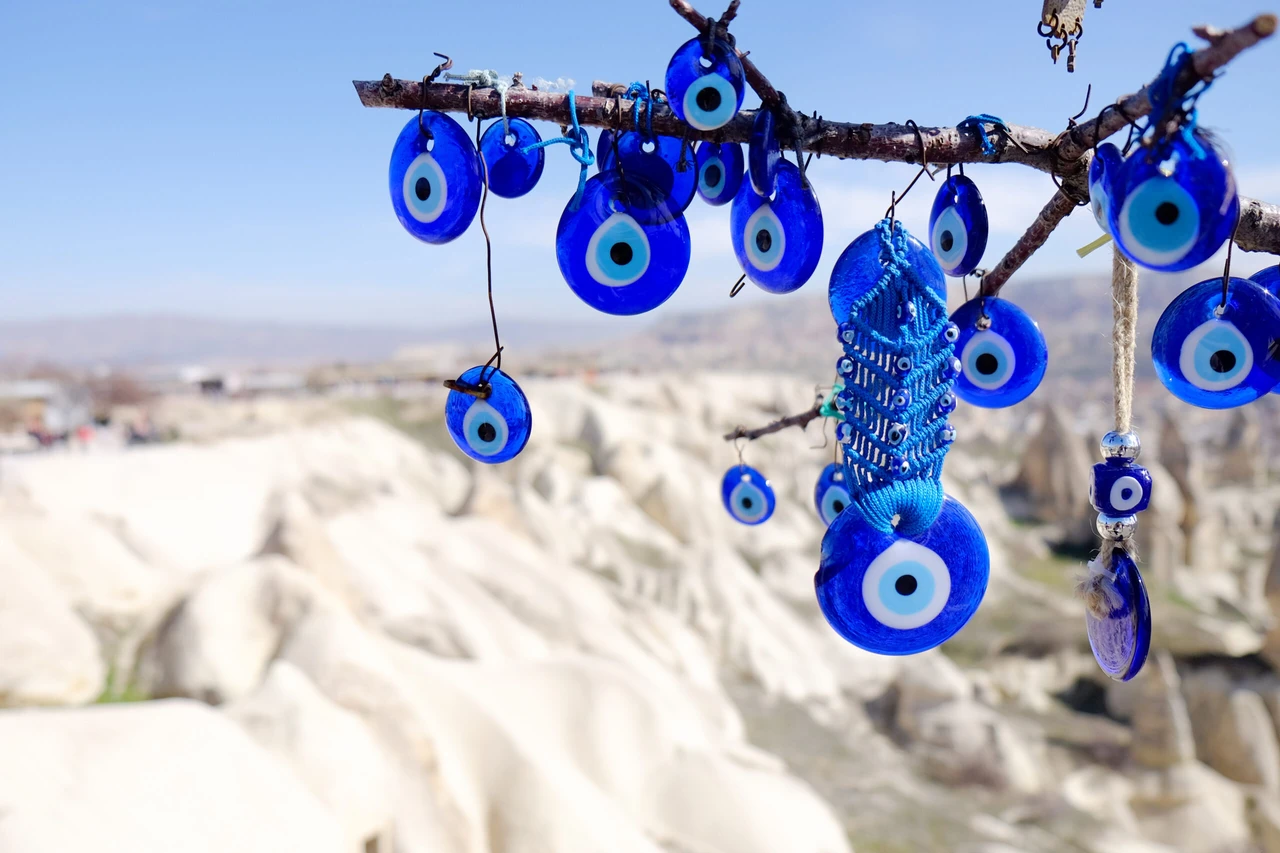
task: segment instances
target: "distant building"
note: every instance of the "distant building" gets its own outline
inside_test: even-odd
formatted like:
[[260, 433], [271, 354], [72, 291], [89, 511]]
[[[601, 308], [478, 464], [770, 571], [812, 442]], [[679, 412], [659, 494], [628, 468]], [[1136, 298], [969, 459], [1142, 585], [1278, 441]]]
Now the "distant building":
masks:
[[21, 421], [21, 426], [56, 435], [68, 432], [93, 420], [92, 402], [88, 391], [83, 387], [54, 380], [36, 379], [0, 381], [0, 406]]

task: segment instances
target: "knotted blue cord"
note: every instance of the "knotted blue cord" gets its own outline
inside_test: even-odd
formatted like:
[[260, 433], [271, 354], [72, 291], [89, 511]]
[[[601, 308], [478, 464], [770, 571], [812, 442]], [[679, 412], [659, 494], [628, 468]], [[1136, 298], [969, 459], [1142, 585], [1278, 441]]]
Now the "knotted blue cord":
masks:
[[[940, 513], [944, 496], [939, 478], [951, 439], [942, 435], [948, 415], [940, 409], [940, 400], [952, 389], [954, 348], [943, 335], [949, 322], [945, 301], [923, 281], [908, 259], [907, 231], [887, 218], [876, 225], [883, 274], [872, 288], [853, 303], [848, 320], [845, 352], [854, 369], [845, 376], [843, 427], [846, 482], [853, 502], [869, 525], [886, 532], [914, 535], [927, 529]], [[909, 405], [895, 409], [890, 402], [901, 390], [909, 393]], [[893, 438], [905, 429], [906, 435], [895, 444]], [[905, 356], [910, 365], [898, 363]]]
[[523, 154], [555, 144], [567, 144], [572, 155], [581, 167], [577, 190], [570, 204], [570, 210], [576, 211], [580, 205], [587, 178], [588, 167], [595, 163], [595, 158], [590, 149], [590, 141], [586, 131], [579, 124], [576, 112], [576, 100], [574, 90], [570, 89], [567, 94], [572, 126], [567, 135], [538, 142], [522, 148]]
[[1180, 42], [1171, 49], [1161, 73], [1148, 87], [1147, 93], [1151, 108], [1142, 136], [1152, 133], [1159, 134], [1167, 124], [1173, 110], [1178, 109], [1186, 116], [1180, 122], [1180, 132], [1184, 140], [1193, 150], [1198, 158], [1205, 156], [1204, 150], [1192, 132], [1196, 128], [1198, 116], [1195, 103], [1212, 84], [1212, 80], [1201, 80], [1176, 101], [1176, 79], [1193, 59], [1194, 51], [1185, 43]]
[[640, 131], [639, 113], [643, 102], [646, 116], [646, 126], [642, 133], [643, 138], [647, 140], [653, 139], [652, 120], [652, 110], [654, 99], [647, 85], [641, 82], [637, 81], [629, 85], [624, 97], [633, 100], [632, 109], [633, 126]]
[[995, 128], [1001, 130], [1007, 135], [1012, 136], [1009, 126], [1003, 120], [998, 117], [987, 114], [970, 115], [958, 124], [957, 129], [970, 125], [977, 131], [980, 136], [983, 154], [989, 156], [997, 154], [998, 150], [992, 141], [984, 125], [990, 123]]

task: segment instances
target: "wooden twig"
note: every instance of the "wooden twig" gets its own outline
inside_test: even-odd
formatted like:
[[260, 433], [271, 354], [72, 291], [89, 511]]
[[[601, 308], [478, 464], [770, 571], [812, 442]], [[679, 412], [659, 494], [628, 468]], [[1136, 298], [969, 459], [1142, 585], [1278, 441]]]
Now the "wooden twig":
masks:
[[724, 436], [725, 441], [732, 441], [740, 439], [754, 440], [766, 435], [778, 432], [786, 428], [793, 427], [806, 428], [808, 424], [821, 416], [820, 404], [816, 404], [813, 408], [801, 413], [788, 416], [762, 427], [748, 430], [740, 427]]
[[1025, 263], [1046, 241], [1057, 225], [1077, 207], [1076, 202], [1063, 191], [1058, 190], [1026, 231], [998, 264], [982, 278], [981, 295], [995, 297], [1013, 273]]

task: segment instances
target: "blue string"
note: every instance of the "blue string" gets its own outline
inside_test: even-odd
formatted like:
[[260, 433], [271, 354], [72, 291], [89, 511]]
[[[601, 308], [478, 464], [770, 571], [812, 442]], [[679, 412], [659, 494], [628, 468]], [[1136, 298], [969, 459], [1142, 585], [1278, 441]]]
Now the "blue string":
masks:
[[572, 126], [567, 135], [538, 142], [522, 148], [523, 155], [554, 144], [567, 144], [573, 157], [581, 166], [577, 191], [570, 205], [570, 209], [576, 211], [580, 206], [587, 178], [588, 167], [595, 163], [595, 157], [590, 148], [590, 141], [586, 131], [579, 124], [576, 112], [576, 100], [574, 90], [570, 89], [567, 94]]
[[654, 136], [652, 126], [652, 117], [654, 97], [645, 83], [637, 81], [629, 85], [624, 97], [633, 100], [632, 109], [633, 126], [640, 131], [640, 123], [639, 118], [642, 102], [644, 106], [646, 117], [646, 125], [642, 133], [644, 140], [652, 140]]
[[956, 126], [959, 127], [972, 126], [980, 135], [983, 154], [989, 156], [997, 154], [998, 150], [990, 138], [984, 124], [990, 123], [994, 128], [1004, 131], [1007, 135], [1011, 135], [1010, 127], [998, 117], [987, 114], [970, 115]]
[[[948, 419], [938, 405], [953, 384], [948, 365], [954, 357], [954, 348], [943, 336], [949, 320], [945, 303], [920, 277], [909, 261], [906, 229], [886, 218], [875, 226], [880, 241], [879, 258], [883, 273], [874, 286], [853, 303], [847, 325], [850, 339], [843, 348], [855, 366], [842, 391], [844, 428], [838, 432], [844, 442], [846, 482], [853, 502], [867, 522], [878, 529], [912, 536], [928, 528], [940, 513], [944, 496], [939, 478], [950, 443], [940, 435]], [[910, 392], [910, 404], [897, 410], [889, 402], [903, 390]], [[890, 436], [906, 427], [907, 435], [894, 444]], [[902, 356], [911, 360], [907, 370], [897, 365]]]
[[1198, 113], [1195, 106], [1198, 99], [1212, 84], [1212, 80], [1200, 80], [1179, 99], [1175, 102], [1175, 89], [1177, 78], [1193, 59], [1194, 51], [1185, 43], [1174, 44], [1167, 58], [1165, 67], [1148, 88], [1147, 93], [1151, 108], [1143, 134], [1158, 133], [1166, 126], [1175, 107], [1186, 115], [1180, 123], [1180, 133], [1185, 142], [1190, 146], [1197, 157], [1205, 156], [1204, 150], [1192, 131], [1197, 127]]

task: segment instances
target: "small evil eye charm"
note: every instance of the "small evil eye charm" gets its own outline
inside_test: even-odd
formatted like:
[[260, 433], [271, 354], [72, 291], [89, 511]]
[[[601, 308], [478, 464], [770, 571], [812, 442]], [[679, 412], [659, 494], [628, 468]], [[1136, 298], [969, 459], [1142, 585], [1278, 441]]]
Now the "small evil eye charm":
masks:
[[1113, 143], [1103, 143], [1098, 146], [1090, 165], [1088, 180], [1091, 210], [1098, 224], [1104, 232], [1110, 233], [1109, 211], [1110, 207], [1110, 182], [1118, 173], [1123, 161], [1120, 151]]
[[437, 244], [449, 242], [466, 231], [478, 210], [482, 186], [481, 164], [469, 135], [456, 121], [444, 114], [428, 110], [410, 119], [399, 135], [392, 152], [389, 171], [389, 187], [393, 208], [399, 221], [412, 235], [425, 242]]
[[835, 433], [837, 441], [842, 444], [847, 444], [851, 442], [854, 436], [854, 427], [848, 421], [843, 421], [836, 425]]
[[480, 144], [480, 153], [486, 168], [489, 189], [497, 195], [506, 198], [515, 198], [525, 195], [536, 185], [542, 174], [545, 161], [545, 149], [530, 150], [526, 155], [525, 150], [541, 141], [540, 135], [530, 123], [520, 118], [508, 119], [506, 130], [501, 121], [494, 122], [483, 134]]
[[[830, 279], [828, 295], [830, 309], [837, 323], [844, 323], [849, 320], [851, 307], [860, 297], [873, 288], [885, 273], [879, 259], [880, 243], [878, 233], [873, 229], [863, 233], [847, 246], [834, 265]], [[944, 274], [928, 248], [908, 233], [906, 237], [908, 261], [924, 283], [942, 299], [946, 300], [946, 284]], [[895, 227], [904, 228], [899, 221]]]
[[722, 39], [712, 39], [709, 50], [706, 38], [699, 37], [690, 40], [680, 47], [672, 57], [665, 74], [665, 91], [673, 112], [683, 121], [698, 130], [709, 131], [722, 127], [733, 119], [741, 107], [745, 93], [744, 69], [735, 49]]
[[652, 211], [662, 207], [649, 188], [612, 170], [589, 178], [577, 211], [567, 204], [557, 229], [556, 250], [561, 272], [572, 290], [585, 302], [601, 312], [617, 315], [632, 315], [652, 310], [667, 300], [682, 282], [690, 261], [690, 234], [683, 216], [662, 214], [660, 224], [644, 224], [640, 211]]
[[888, 428], [885, 434], [885, 440], [888, 445], [895, 447], [901, 444], [905, 441], [910, 433], [910, 429], [908, 425], [903, 423], [891, 423]]
[[445, 407], [446, 425], [453, 440], [462, 452], [481, 463], [494, 464], [508, 461], [520, 453], [529, 440], [531, 429], [531, 410], [523, 391], [507, 374], [495, 368], [475, 367], [462, 374], [458, 382], [479, 387], [482, 377], [491, 389], [488, 397], [483, 399], [452, 389], [447, 397]]
[[955, 442], [957, 436], [957, 432], [955, 428], [950, 422], [946, 422], [943, 427], [939, 432], [939, 443], [942, 445], [949, 445]]
[[730, 219], [732, 244], [741, 267], [753, 283], [771, 293], [786, 293], [796, 290], [810, 278], [820, 259], [823, 243], [823, 226], [821, 210], [812, 186], [804, 186], [798, 167], [784, 160], [778, 164], [776, 179], [777, 190], [772, 200], [757, 194], [748, 181], [744, 182], [733, 202]]
[[1112, 553], [1110, 571], [1098, 565], [1096, 560], [1088, 566], [1091, 574], [1087, 587], [1086, 630], [1094, 656], [1103, 671], [1114, 680], [1127, 681], [1137, 674], [1145, 662], [1149, 651], [1151, 632], [1151, 617], [1149, 600], [1139, 570], [1130, 556], [1121, 548]]
[[1152, 482], [1150, 473], [1143, 467], [1126, 459], [1112, 459], [1093, 466], [1090, 488], [1090, 502], [1096, 511], [1108, 516], [1120, 517], [1133, 515], [1146, 509], [1150, 503]]
[[727, 511], [738, 522], [748, 525], [758, 525], [767, 520], [772, 514], [776, 505], [775, 494], [770, 484], [759, 471], [749, 466], [740, 465], [732, 468], [727, 471], [722, 482], [722, 498]]
[[958, 402], [955, 394], [951, 391], [946, 391], [939, 399], [938, 408], [939, 414], [949, 414], [955, 410]]
[[1121, 165], [1111, 187], [1112, 191], [1109, 218], [1111, 233], [1121, 251], [1137, 264], [1154, 270], [1173, 271], [1188, 269], [1210, 258], [1230, 236], [1239, 212], [1239, 202], [1230, 166], [1207, 135], [1194, 130], [1150, 151], [1140, 147]]
[[853, 344], [856, 337], [856, 332], [853, 326], [848, 321], [840, 322], [837, 329], [837, 337], [839, 342], [843, 344]]
[[980, 407], [997, 408], [1011, 406], [1027, 398], [1041, 382], [1047, 367], [1047, 344], [1036, 323], [1016, 305], [1000, 298], [989, 297], [969, 301], [956, 310], [951, 319], [961, 330], [956, 345], [962, 370], [954, 385], [955, 393], [966, 402]]
[[1254, 282], [1231, 277], [1224, 306], [1221, 278], [1214, 278], [1192, 286], [1173, 300], [1157, 322], [1152, 339], [1152, 354], [1157, 376], [1165, 387], [1179, 399], [1201, 408], [1218, 409], [1242, 406], [1273, 390], [1280, 381], [1280, 361], [1273, 357], [1273, 343], [1280, 334], [1280, 301]]
[[906, 457], [898, 454], [889, 455], [886, 466], [890, 473], [899, 478], [904, 478], [908, 476], [910, 472], [910, 464]]
[[[692, 160], [682, 153], [683, 142], [680, 138], [659, 136], [647, 141], [642, 134], [632, 131], [614, 135], [610, 130], [601, 133], [597, 149], [597, 164], [601, 173], [619, 171], [631, 182], [645, 185], [652, 190], [655, 204], [649, 208], [636, 204], [636, 218], [644, 224], [659, 224], [684, 211], [692, 201], [697, 189], [698, 175]], [[685, 169], [680, 168], [683, 155]]]
[[944, 340], [948, 343], [954, 344], [959, 340], [960, 334], [960, 329], [954, 322], [950, 322], [944, 327], [943, 334]]
[[905, 388], [895, 391], [890, 398], [890, 407], [896, 411], [901, 411], [910, 406], [913, 398], [910, 389]]
[[988, 217], [980, 192], [970, 179], [962, 175], [948, 177], [937, 193], [930, 216], [930, 237], [933, 253], [943, 271], [952, 276], [962, 277], [973, 271], [981, 260], [986, 247], [988, 235]]
[[696, 155], [698, 174], [698, 194], [711, 205], [720, 206], [734, 200], [742, 184], [744, 176], [744, 156], [740, 145], [736, 143], [719, 144], [706, 140], [698, 144]]
[[824, 523], [829, 526], [840, 513], [851, 504], [850, 494], [844, 484], [844, 472], [842, 466], [833, 463], [827, 465], [821, 473], [816, 485], [814, 496], [818, 514]]
[[748, 170], [749, 182], [758, 195], [768, 198], [774, 195], [777, 169], [781, 159], [781, 152], [775, 130], [775, 118], [771, 110], [761, 108], [756, 112], [748, 145]]
[[820, 608], [831, 627], [850, 643], [870, 652], [888, 655], [910, 655], [936, 647], [959, 631], [972, 618], [986, 590], [989, 572], [989, 556], [986, 541], [972, 515], [954, 499], [947, 497], [935, 522], [919, 535], [905, 536], [872, 528], [857, 512], [841, 512], [830, 525], [822, 543], [820, 568], [814, 580]]

